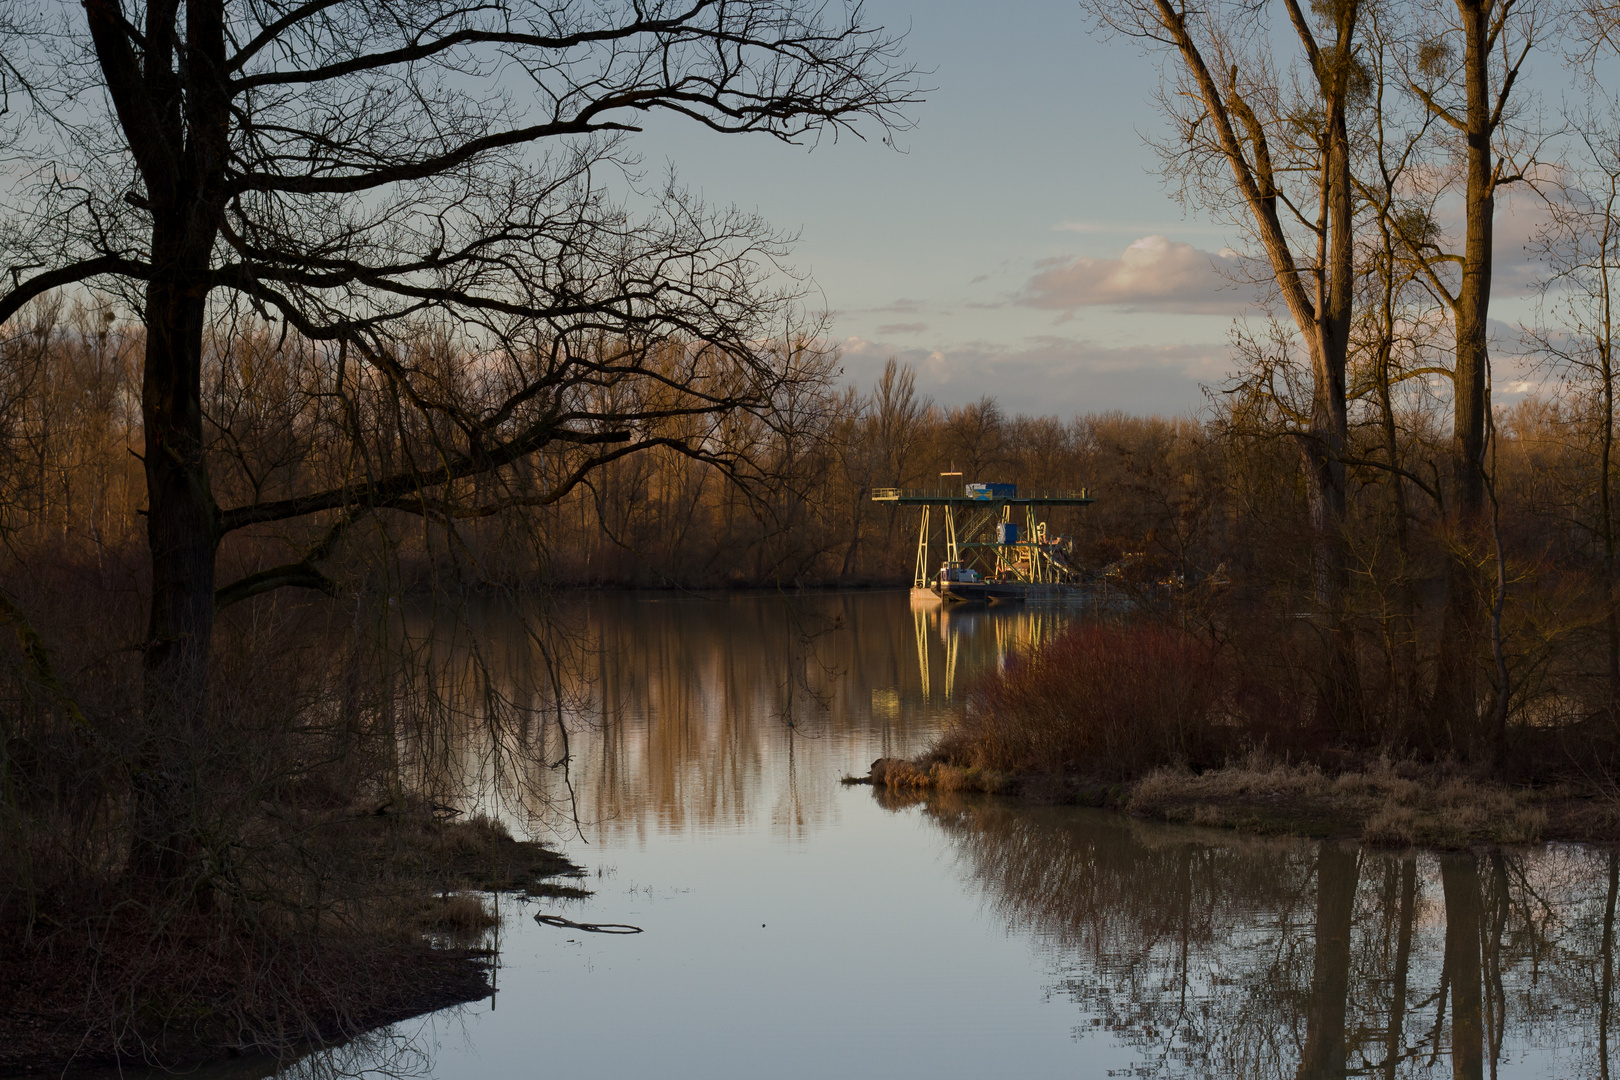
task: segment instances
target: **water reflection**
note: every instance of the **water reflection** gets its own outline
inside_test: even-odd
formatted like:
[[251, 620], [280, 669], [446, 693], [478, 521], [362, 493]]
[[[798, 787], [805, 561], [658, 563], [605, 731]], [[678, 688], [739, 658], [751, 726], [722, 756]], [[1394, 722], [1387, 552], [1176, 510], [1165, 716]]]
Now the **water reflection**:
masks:
[[[406, 738], [402, 755], [410, 782], [448, 801], [478, 801], [537, 830], [567, 834], [575, 812], [592, 840], [741, 828], [767, 809], [772, 826], [780, 835], [799, 836], [830, 818], [839, 775], [864, 771], [874, 757], [917, 753], [933, 739], [963, 687], [976, 673], [1037, 642], [1081, 614], [1055, 605], [911, 611], [903, 593], [834, 593], [792, 597], [754, 594], [693, 596], [598, 594], [577, 597], [555, 612], [567, 649], [540, 645], [523, 619], [495, 610], [416, 620], [410, 631], [441, 670], [464, 673], [453, 721], [433, 727], [431, 738]], [[490, 673], [491, 689], [476, 689], [468, 672], [479, 664]], [[459, 681], [442, 675], [433, 685], [440, 695]], [[569, 737], [565, 746], [554, 717], [560, 706]], [[513, 703], [503, 713], [491, 700]]]
[[1609, 1076], [1617, 858], [1616, 852], [1573, 846], [1473, 853], [1396, 853], [1325, 843], [1290, 842], [1158, 826], [1083, 811], [1033, 810], [970, 800], [935, 800], [925, 810], [959, 854], [964, 871], [1008, 927], [1049, 943], [1057, 992], [1073, 1000], [1084, 1018], [1079, 1035], [1127, 1040], [1156, 1066], [1153, 1075], [1272, 1077], [1418, 1076], [1495, 1077], [1518, 1066], [1531, 1075]]
[[[1083, 612], [1029, 608], [913, 612], [903, 593], [701, 597], [583, 596], [562, 611], [575, 651], [546, 653], [510, 612], [468, 611], [412, 623], [432, 689], [401, 688], [401, 717], [441, 708], [437, 723], [400, 721], [401, 771], [427, 791], [476, 792], [513, 821], [567, 832], [564, 755], [589, 847], [572, 841], [571, 856], [606, 873], [569, 919], [644, 925], [648, 933], [608, 941], [538, 926], [523, 909], [501, 929], [500, 1000], [396, 1026], [372, 1039], [301, 1061], [290, 1076], [427, 1075], [443, 1080], [532, 1075], [538, 1061], [562, 1074], [716, 1077], [1133, 1075], [1163, 1077], [1609, 1077], [1618, 857], [1609, 850], [1573, 846], [1450, 854], [1397, 852], [1162, 826], [1092, 811], [958, 799], [916, 803], [836, 782], [880, 755], [910, 755], [930, 742], [969, 679]], [[568, 719], [566, 748], [554, 716]]]
[[277, 1061], [269, 1057], [247, 1056], [183, 1070], [103, 1069], [65, 1073], [77, 1080], [164, 1080], [176, 1076], [191, 1076], [201, 1080], [374, 1080], [428, 1080], [435, 1075], [432, 1047], [437, 1035], [430, 1028], [454, 1022], [456, 1010], [446, 1010], [431, 1020], [422, 1018], [361, 1035], [340, 1046], [333, 1046], [290, 1061]]

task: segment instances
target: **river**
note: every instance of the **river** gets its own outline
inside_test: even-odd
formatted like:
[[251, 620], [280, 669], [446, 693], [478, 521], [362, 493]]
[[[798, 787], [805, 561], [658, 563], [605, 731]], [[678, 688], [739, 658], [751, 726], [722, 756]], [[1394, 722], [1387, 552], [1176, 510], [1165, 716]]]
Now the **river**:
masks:
[[[555, 660], [569, 731], [569, 766], [545, 706], [520, 735], [472, 729], [440, 748], [447, 775], [519, 830], [552, 840], [587, 871], [587, 900], [503, 900], [494, 997], [412, 1021], [289, 1066], [289, 1076], [411, 1075], [458, 1080], [531, 1077], [1050, 1077], [1609, 1076], [1617, 861], [1613, 851], [1571, 845], [1452, 854], [1379, 850], [1147, 824], [1103, 811], [1015, 806], [992, 799], [904, 800], [838, 781], [884, 755], [910, 755], [928, 745], [975, 674], [1086, 612], [1049, 607], [913, 613], [903, 591], [782, 595], [585, 594], [563, 601], [563, 618], [580, 649]], [[643, 933], [613, 936], [536, 923], [536, 911], [583, 923], [634, 924]], [[504, 663], [532, 662], [518, 634]], [[246, 1075], [243, 1064], [198, 1076]]]

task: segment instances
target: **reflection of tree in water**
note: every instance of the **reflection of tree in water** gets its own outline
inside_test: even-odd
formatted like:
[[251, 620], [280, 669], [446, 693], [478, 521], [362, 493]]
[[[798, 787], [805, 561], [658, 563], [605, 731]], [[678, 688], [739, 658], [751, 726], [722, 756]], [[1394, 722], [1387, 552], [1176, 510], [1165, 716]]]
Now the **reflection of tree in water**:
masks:
[[314, 1053], [273, 1074], [279, 1080], [349, 1080], [354, 1077], [369, 1080], [417, 1080], [433, 1076], [433, 1034], [423, 1029], [424, 1025], [408, 1023], [397, 1027], [364, 1034], [351, 1042]]
[[[434, 1075], [434, 1050], [449, 1028], [456, 1026], [459, 1010], [448, 1010], [359, 1035], [345, 1043], [313, 1051], [301, 1057], [280, 1061], [262, 1057], [243, 1057], [205, 1065], [195, 1073], [210, 1080], [389, 1080], [426, 1080]], [[193, 1074], [187, 1072], [139, 1071], [119, 1074], [153, 1080]]]
[[[863, 770], [873, 757], [915, 754], [934, 739], [949, 703], [937, 692], [930, 701], [918, 659], [916, 620], [903, 595], [875, 594], [603, 595], [461, 605], [451, 610], [424, 608], [398, 613], [395, 650], [412, 655], [412, 671], [392, 688], [401, 784], [444, 804], [487, 809], [518, 825], [572, 835], [574, 811], [592, 837], [737, 825], [765, 812], [778, 830], [797, 835], [828, 819], [840, 774]], [[1077, 613], [1038, 605], [1025, 610], [927, 613], [928, 647], [942, 653], [953, 641], [960, 683], [1056, 630]]]
[[1107, 1037], [1139, 1049], [1142, 1075], [1264, 1077], [1495, 1077], [1503, 1066], [1528, 1065], [1535, 1075], [1607, 1076], [1613, 999], [1615, 906], [1619, 875], [1614, 852], [1567, 846], [1517, 852], [1414, 854], [1148, 825], [1115, 816], [1058, 809], [1024, 809], [969, 800], [936, 800], [927, 813], [957, 845], [964, 869], [1008, 926], [1048, 942], [1056, 976], [1055, 992], [1072, 997], [1089, 1016], [1077, 1031], [1083, 1037]]
[[[571, 808], [592, 837], [737, 824], [764, 812], [784, 831], [798, 834], [829, 818], [839, 776], [883, 753], [913, 753], [932, 740], [940, 717], [921, 703], [911, 614], [902, 597], [880, 594], [650, 596], [599, 594], [518, 610], [494, 603], [444, 616], [413, 612], [409, 630], [422, 673], [415, 685], [398, 687], [401, 771], [406, 786], [447, 804], [483, 806], [517, 824], [572, 833]], [[849, 761], [840, 751], [852, 745], [872, 746], [871, 755]], [[879, 713], [874, 704], [879, 689], [896, 705]]]

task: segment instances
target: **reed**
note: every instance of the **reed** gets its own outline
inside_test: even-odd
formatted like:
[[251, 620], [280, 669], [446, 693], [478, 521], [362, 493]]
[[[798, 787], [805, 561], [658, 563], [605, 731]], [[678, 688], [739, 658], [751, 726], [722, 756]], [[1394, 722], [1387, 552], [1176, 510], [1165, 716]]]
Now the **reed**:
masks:
[[1127, 780], [1159, 766], [1199, 766], [1214, 761], [1225, 747], [1219, 710], [1228, 680], [1214, 645], [1187, 632], [1157, 624], [1085, 623], [1070, 628], [1037, 649], [1011, 657], [1003, 668], [985, 676], [971, 688], [961, 719], [938, 747], [936, 758], [950, 765], [996, 773], [1052, 772]]

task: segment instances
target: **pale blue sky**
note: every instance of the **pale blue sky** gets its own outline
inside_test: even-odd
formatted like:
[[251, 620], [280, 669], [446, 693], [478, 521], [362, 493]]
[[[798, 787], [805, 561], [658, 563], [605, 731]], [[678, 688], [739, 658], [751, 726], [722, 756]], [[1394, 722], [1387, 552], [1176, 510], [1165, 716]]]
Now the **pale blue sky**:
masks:
[[907, 60], [931, 71], [929, 100], [913, 109], [917, 128], [898, 137], [899, 149], [848, 138], [807, 151], [762, 138], [722, 137], [666, 121], [636, 139], [648, 167], [672, 161], [682, 181], [713, 203], [756, 209], [777, 226], [800, 234], [793, 263], [811, 274], [832, 314], [831, 336], [842, 343], [846, 375], [865, 388], [890, 355], [915, 364], [921, 390], [950, 405], [993, 393], [1011, 410], [1057, 415], [1116, 408], [1134, 412], [1183, 413], [1202, 405], [1200, 383], [1220, 380], [1238, 295], [1209, 270], [1214, 255], [1240, 238], [1186, 214], [1159, 183], [1154, 155], [1142, 136], [1161, 130], [1151, 96], [1158, 82], [1157, 62], [1126, 42], [1102, 39], [1073, 0], [1034, 0], [991, 6], [956, 0], [875, 0], [867, 5], [872, 22], [908, 30]]

